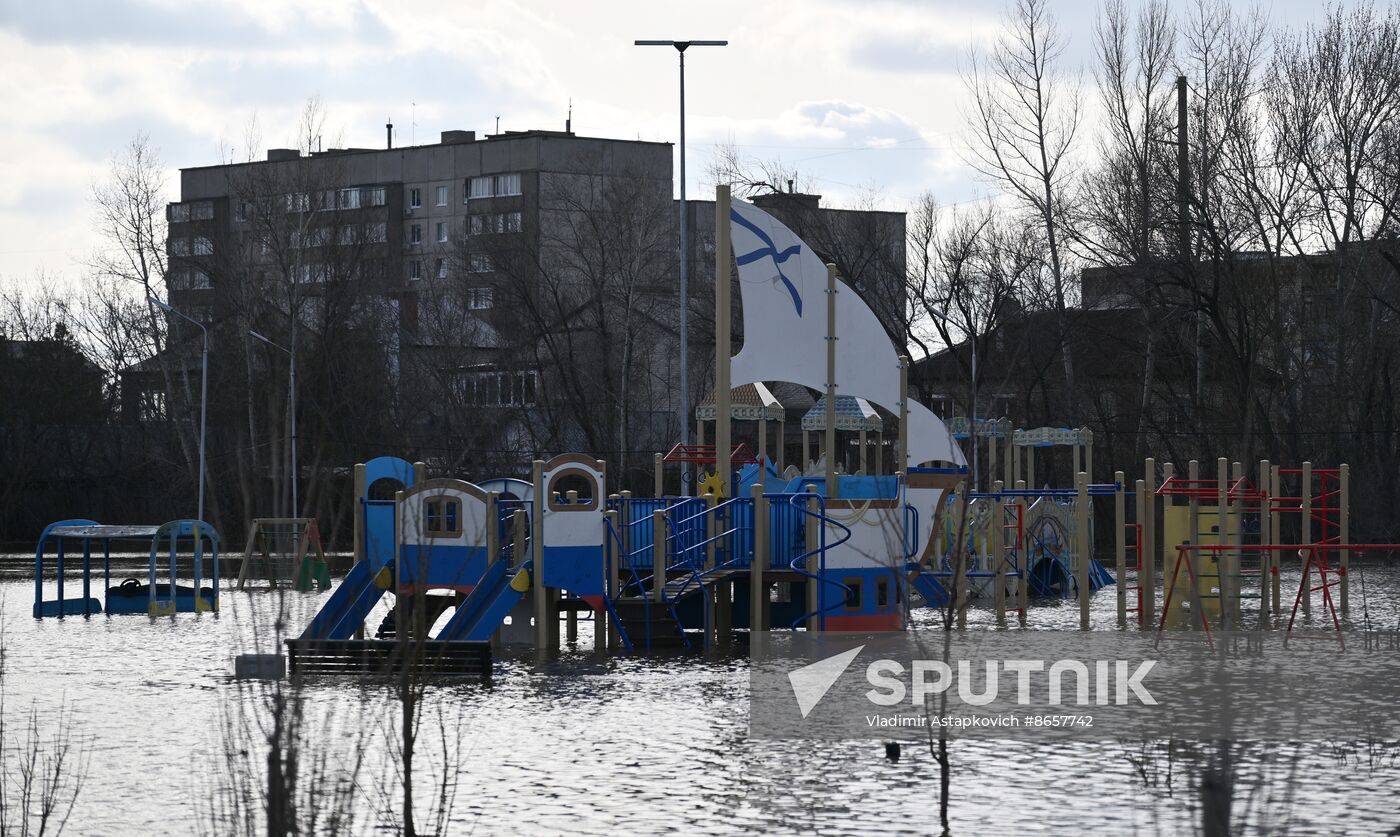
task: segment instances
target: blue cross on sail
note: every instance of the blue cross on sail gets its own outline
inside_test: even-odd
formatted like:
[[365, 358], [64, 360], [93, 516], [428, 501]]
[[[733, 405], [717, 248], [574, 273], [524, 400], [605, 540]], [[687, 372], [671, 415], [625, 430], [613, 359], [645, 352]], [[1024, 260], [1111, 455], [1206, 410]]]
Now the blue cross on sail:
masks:
[[[739, 277], [745, 343], [731, 362], [731, 386], [779, 379], [822, 390], [826, 387], [826, 266], [806, 243], [774, 217], [750, 203], [735, 199], [731, 204], [730, 227]], [[836, 282], [836, 383], [839, 394], [860, 396], [897, 414], [900, 400], [898, 352], [881, 322], [856, 292], [838, 278]], [[929, 410], [911, 403], [910, 465], [935, 460], [961, 462], [962, 456], [943, 425]]]

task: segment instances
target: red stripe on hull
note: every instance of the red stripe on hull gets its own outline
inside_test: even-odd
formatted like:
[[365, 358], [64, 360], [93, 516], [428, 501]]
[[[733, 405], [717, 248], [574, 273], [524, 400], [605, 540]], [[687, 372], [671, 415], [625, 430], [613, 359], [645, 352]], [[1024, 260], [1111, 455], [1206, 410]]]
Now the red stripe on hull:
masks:
[[896, 612], [884, 614], [830, 615], [825, 617], [825, 630], [831, 632], [868, 632], [899, 631], [903, 630], [900, 613]]

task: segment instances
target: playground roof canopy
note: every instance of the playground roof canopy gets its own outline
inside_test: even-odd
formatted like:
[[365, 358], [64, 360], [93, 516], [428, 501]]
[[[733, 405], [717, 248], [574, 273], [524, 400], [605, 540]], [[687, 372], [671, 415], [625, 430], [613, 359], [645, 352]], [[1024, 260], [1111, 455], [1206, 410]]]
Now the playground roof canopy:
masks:
[[[882, 432], [883, 422], [878, 413], [868, 401], [855, 396], [838, 394], [836, 402], [836, 429], [844, 431], [865, 431]], [[826, 427], [826, 396], [822, 395], [801, 420], [801, 428], [806, 431], [824, 431]]]
[[[771, 420], [782, 421], [785, 416], [783, 406], [762, 382], [740, 385], [731, 391], [731, 419], [736, 420]], [[707, 399], [694, 410], [696, 420], [712, 421], [717, 418], [717, 409], [714, 393], [711, 392]]]

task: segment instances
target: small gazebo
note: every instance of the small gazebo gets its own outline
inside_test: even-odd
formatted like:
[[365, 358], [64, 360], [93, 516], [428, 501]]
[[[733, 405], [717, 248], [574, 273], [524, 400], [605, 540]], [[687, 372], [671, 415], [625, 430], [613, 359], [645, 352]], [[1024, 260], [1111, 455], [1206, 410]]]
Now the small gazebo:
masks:
[[[767, 431], [769, 421], [778, 421], [778, 435], [777, 454], [773, 462], [780, 473], [783, 468], [783, 440], [785, 436], [785, 414], [783, 406], [763, 382], [742, 385], [731, 390], [730, 403], [730, 418], [734, 421], [757, 421], [757, 452], [760, 459], [767, 456]], [[696, 442], [703, 445], [706, 439], [705, 424], [716, 422], [718, 410], [713, 391], [695, 410], [696, 430]]]
[[[835, 431], [840, 432], [855, 432], [859, 434], [859, 470], [866, 473], [868, 465], [869, 434], [874, 433], [876, 437], [875, 473], [879, 472], [882, 457], [879, 452], [883, 450], [883, 420], [875, 409], [868, 401], [855, 396], [837, 394], [835, 408]], [[826, 396], [822, 395], [801, 420], [804, 470], [810, 459], [809, 433], [814, 432], [823, 433], [826, 429]]]

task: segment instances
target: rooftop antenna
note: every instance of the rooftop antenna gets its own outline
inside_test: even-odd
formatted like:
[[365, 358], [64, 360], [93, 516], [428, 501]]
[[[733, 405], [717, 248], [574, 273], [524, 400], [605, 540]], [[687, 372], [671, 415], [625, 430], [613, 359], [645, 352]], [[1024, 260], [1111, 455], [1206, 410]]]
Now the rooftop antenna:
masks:
[[411, 136], [410, 145], [416, 145], [416, 101], [411, 101]]
[[568, 101], [568, 114], [566, 119], [565, 134], [572, 133], [571, 128], [572, 102], [571, 96]]
[[393, 128], [392, 117], [389, 117], [386, 122], [387, 148], [392, 150], [393, 146]]

